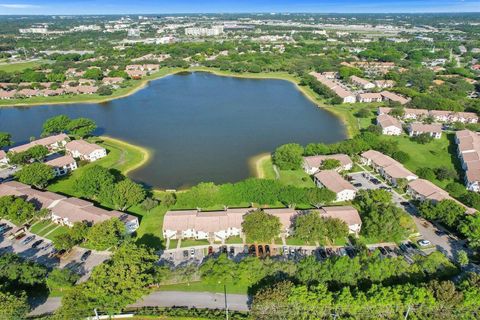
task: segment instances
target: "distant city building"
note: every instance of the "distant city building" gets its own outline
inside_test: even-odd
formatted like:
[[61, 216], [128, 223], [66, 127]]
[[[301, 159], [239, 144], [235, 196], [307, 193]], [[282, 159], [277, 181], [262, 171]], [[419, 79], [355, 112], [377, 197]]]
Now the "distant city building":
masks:
[[218, 36], [224, 33], [224, 26], [214, 26], [211, 28], [203, 28], [197, 27], [185, 28], [185, 35], [192, 36], [202, 37], [213, 36]]

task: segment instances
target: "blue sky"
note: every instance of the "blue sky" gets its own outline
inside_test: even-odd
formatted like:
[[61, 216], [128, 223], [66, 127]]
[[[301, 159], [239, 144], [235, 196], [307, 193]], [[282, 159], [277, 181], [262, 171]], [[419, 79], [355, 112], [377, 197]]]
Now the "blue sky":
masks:
[[0, 14], [115, 14], [138, 13], [202, 13], [209, 12], [213, 13], [224, 12], [302, 12], [341, 13], [373, 13], [396, 12], [480, 12], [480, 0], [0, 0]]

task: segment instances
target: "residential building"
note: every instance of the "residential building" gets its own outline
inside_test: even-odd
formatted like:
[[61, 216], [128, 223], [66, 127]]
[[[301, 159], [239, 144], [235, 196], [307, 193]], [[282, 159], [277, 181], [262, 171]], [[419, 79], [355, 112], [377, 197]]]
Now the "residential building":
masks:
[[340, 171], [347, 170], [351, 170], [353, 166], [353, 162], [349, 156], [345, 154], [334, 154], [332, 155], [320, 155], [314, 156], [304, 157], [303, 167], [306, 172], [311, 175], [315, 173], [320, 170], [323, 161], [330, 159], [338, 160], [341, 166], [334, 170]]
[[383, 89], [387, 88], [391, 88], [395, 86], [395, 81], [391, 80], [376, 80], [372, 83], [374, 83], [376, 87]]
[[[434, 121], [452, 123], [452, 122], [471, 123], [478, 123], [478, 117], [476, 113], [472, 112], [461, 112], [438, 110], [415, 109], [411, 108], [404, 108], [404, 114], [401, 119], [408, 120], [420, 120], [427, 117], [433, 117]], [[381, 107], [377, 110], [379, 115], [384, 114], [389, 114], [392, 108], [385, 107]]]
[[65, 134], [61, 134], [55, 135], [35, 140], [29, 143], [17, 146], [9, 149], [9, 151], [17, 153], [25, 151], [35, 146], [40, 145], [46, 147], [50, 152], [58, 150], [62, 148], [66, 145], [70, 138]]
[[375, 84], [367, 80], [357, 76], [354, 75], [349, 78], [351, 83], [356, 86], [366, 90], [375, 88]]
[[73, 140], [66, 144], [65, 148], [68, 153], [75, 158], [79, 158], [86, 161], [93, 162], [97, 160], [106, 156], [107, 154], [106, 149], [96, 144], [90, 143], [84, 140]]
[[243, 220], [243, 216], [253, 210], [252, 208], [245, 208], [231, 209], [230, 208], [221, 211], [203, 212], [196, 210], [168, 211], [165, 215], [163, 225], [163, 235], [165, 239], [181, 239], [185, 238], [204, 239], [211, 241], [223, 241], [232, 236], [240, 236], [242, 232], [241, 224]]
[[321, 74], [316, 72], [311, 72], [310, 75], [314, 76], [318, 82], [319, 81], [322, 84], [327, 87], [332, 91], [339, 97], [341, 98], [343, 103], [354, 103], [356, 102], [356, 98], [354, 94], [350, 91], [345, 88], [339, 83], [335, 81], [333, 81], [327, 78]]
[[395, 186], [397, 185], [399, 179], [406, 179], [407, 181], [411, 181], [419, 178], [414, 174], [408, 170], [401, 164], [397, 161], [388, 156], [381, 153], [375, 150], [369, 150], [361, 154], [361, 160], [362, 164], [371, 166], [371, 167], [390, 183]]
[[386, 114], [382, 114], [382, 115], [377, 116], [376, 122], [380, 127], [382, 131], [382, 134], [387, 135], [401, 135], [403, 131], [401, 122], [400, 121], [393, 117]]
[[72, 227], [75, 222], [85, 222], [90, 224], [94, 224], [105, 221], [112, 218], [117, 218], [125, 224], [128, 233], [134, 232], [139, 226], [138, 218], [134, 216], [118, 211], [110, 211], [96, 207], [90, 202], [76, 198], [69, 198], [52, 192], [36, 190], [27, 185], [15, 181], [11, 181], [0, 184], [0, 196], [13, 196], [22, 198], [34, 204], [37, 209], [48, 209], [50, 212], [50, 217], [54, 223]]
[[462, 130], [456, 132], [455, 139], [457, 146], [457, 152], [461, 162], [462, 167], [465, 171], [464, 183], [465, 183], [467, 189], [471, 191], [480, 192], [480, 138], [477, 133], [473, 132], [469, 130]]
[[[163, 235], [165, 239], [180, 239], [191, 238], [199, 240], [219, 241], [224, 242], [230, 237], [235, 236], [239, 236], [243, 237], [242, 228], [242, 223], [245, 216], [258, 209], [254, 208], [226, 208], [225, 210], [217, 211], [204, 212], [197, 210], [191, 210], [169, 211], [165, 214], [163, 222]], [[342, 220], [348, 225], [350, 233], [357, 234], [361, 228], [361, 221], [358, 212], [355, 208], [348, 206], [340, 206], [336, 207], [325, 207], [313, 211], [319, 213], [321, 217], [328, 218], [336, 218]], [[263, 211], [268, 214], [277, 217], [281, 224], [280, 236], [289, 236], [293, 234], [293, 228], [296, 217], [307, 212], [293, 209], [294, 208], [278, 208], [272, 209], [264, 208]]]
[[314, 175], [314, 179], [317, 186], [321, 188], [325, 187], [336, 194], [335, 202], [345, 201], [349, 201], [354, 199], [356, 194], [356, 190], [354, 186], [344, 179], [339, 173], [334, 170], [325, 170], [319, 172]]
[[379, 102], [383, 101], [383, 96], [379, 93], [361, 93], [357, 95], [357, 98], [358, 102], [370, 103], [373, 102]]
[[211, 28], [201, 28], [197, 27], [185, 28], [185, 35], [202, 37], [213, 36], [218, 36], [222, 34], [223, 34], [224, 30], [223, 31], [224, 27], [222, 26], [214, 26]]
[[46, 164], [52, 167], [54, 171], [56, 176], [61, 176], [65, 175], [70, 172], [77, 169], [77, 164], [73, 157], [70, 155], [66, 155], [64, 156], [58, 157], [54, 159], [50, 160], [45, 163]]
[[411, 123], [408, 128], [409, 136], [413, 137], [422, 134], [426, 133], [430, 136], [436, 139], [440, 139], [442, 134], [442, 126], [439, 124], [431, 124], [415, 123]]
[[358, 212], [354, 207], [350, 206], [333, 206], [329, 207], [324, 207], [319, 210], [320, 216], [326, 218], [334, 218], [339, 219], [346, 223], [349, 229], [349, 233], [357, 235], [359, 234], [361, 230], [362, 222], [360, 216]]
[[418, 179], [410, 182], [407, 186], [407, 193], [414, 199], [422, 202], [427, 200], [436, 203], [445, 200], [450, 200], [454, 201], [459, 204], [465, 208], [467, 214], [473, 214], [477, 211], [473, 208], [469, 208], [450, 196], [447, 192], [429, 181], [424, 179]]
[[381, 91], [383, 92], [380, 92], [385, 102], [386, 101], [398, 102], [403, 105], [408, 103], [410, 100], [404, 97], [389, 91]]

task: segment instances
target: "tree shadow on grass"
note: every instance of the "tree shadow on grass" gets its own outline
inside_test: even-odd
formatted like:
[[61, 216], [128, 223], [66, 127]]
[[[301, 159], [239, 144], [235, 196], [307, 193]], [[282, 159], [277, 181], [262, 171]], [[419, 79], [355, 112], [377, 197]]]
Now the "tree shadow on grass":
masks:
[[152, 247], [156, 249], [163, 249], [165, 248], [165, 244], [163, 240], [154, 234], [149, 233], [143, 235], [139, 238], [136, 241], [137, 244], [148, 245], [146, 246]]

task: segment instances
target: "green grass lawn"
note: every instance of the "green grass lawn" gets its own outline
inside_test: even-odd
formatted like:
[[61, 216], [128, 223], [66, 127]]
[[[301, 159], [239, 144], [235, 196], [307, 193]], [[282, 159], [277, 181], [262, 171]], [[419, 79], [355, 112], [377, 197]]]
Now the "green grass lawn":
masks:
[[140, 227], [136, 230], [137, 238], [137, 242], [158, 249], [164, 248], [166, 244], [163, 238], [162, 229], [164, 216], [167, 210], [167, 208], [163, 206], [159, 206], [155, 208], [149, 212], [146, 212], [138, 206], [135, 206], [131, 208], [130, 207], [129, 212], [136, 215], [140, 217]]
[[45, 221], [40, 221], [32, 225], [30, 229], [30, 232], [37, 234], [38, 234], [38, 232], [53, 223], [49, 220], [43, 220]]
[[209, 242], [206, 240], [199, 240], [189, 239], [185, 239], [181, 241], [181, 245], [182, 249], [184, 247], [198, 246], [205, 245], [209, 245]]
[[69, 228], [65, 226], [60, 226], [54, 230], [49, 234], [45, 237], [48, 239], [52, 240], [56, 237], [55, 236], [68, 232]]
[[[458, 168], [460, 167], [457, 156], [454, 152], [455, 146], [451, 141], [452, 137], [445, 134], [443, 134], [441, 139], [435, 139], [431, 142], [426, 144], [420, 144], [412, 140], [406, 135], [398, 137], [386, 137], [386, 139], [398, 142], [399, 150], [403, 151], [409, 154], [410, 158], [404, 165], [405, 167], [414, 172], [423, 167], [428, 167], [434, 169], [443, 166], [454, 170], [459, 173]], [[448, 180], [440, 181], [436, 179], [431, 182], [443, 188], [449, 183], [453, 180]]]
[[303, 169], [298, 169], [300, 170], [280, 170], [280, 176], [279, 180], [282, 184], [295, 186], [298, 187], [308, 188], [315, 187], [315, 184], [312, 179]]
[[11, 72], [20, 71], [29, 68], [34, 68], [50, 61], [46, 60], [37, 60], [39, 61], [35, 61], [16, 63], [0, 64], [0, 71]]
[[263, 177], [266, 179], [275, 179], [276, 177], [275, 170], [274, 172], [271, 155], [270, 157], [265, 157], [261, 159], [261, 163], [259, 164], [260, 168], [261, 171], [262, 169]]
[[243, 242], [241, 238], [241, 237], [236, 236], [238, 237], [231, 237], [226, 240], [226, 244], [242, 244]]

